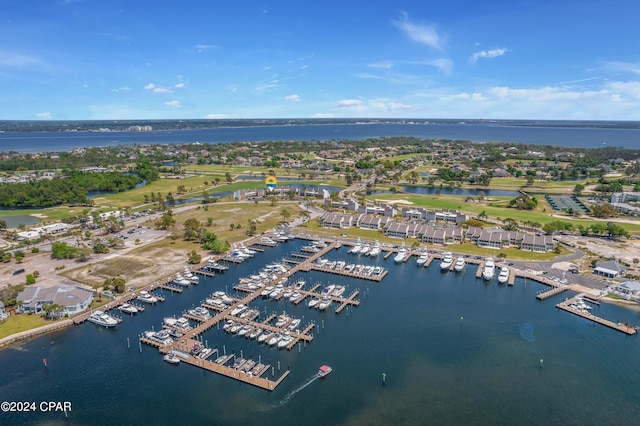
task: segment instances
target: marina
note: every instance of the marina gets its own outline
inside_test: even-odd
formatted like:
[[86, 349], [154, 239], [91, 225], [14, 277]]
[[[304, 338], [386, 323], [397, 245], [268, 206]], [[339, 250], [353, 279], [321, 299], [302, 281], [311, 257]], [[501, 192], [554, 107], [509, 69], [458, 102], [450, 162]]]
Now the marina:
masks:
[[556, 305], [557, 308], [602, 325], [629, 335], [635, 335], [638, 331], [638, 327], [630, 325], [628, 322], [615, 322], [596, 316], [589, 311], [590, 308], [585, 303], [577, 304], [578, 300], [583, 296], [579, 295], [563, 301]]
[[[81, 349], [66, 357], [73, 359], [88, 351], [108, 354], [110, 368], [87, 373], [96, 380], [104, 374], [115, 375], [112, 362], [146, 372], [144, 381], [162, 386], [197, 388], [223, 395], [218, 402], [192, 393], [189, 398], [220, 409], [231, 398], [245, 398], [251, 410], [274, 403], [267, 395], [279, 400], [317, 373], [319, 365], [330, 365], [333, 372], [322, 381], [311, 384], [295, 397], [299, 404], [308, 405], [309, 398], [330, 402], [338, 412], [323, 416], [323, 423], [354, 411], [341, 401], [350, 393], [332, 386], [346, 386], [349, 380], [356, 380], [366, 393], [374, 392], [383, 370], [387, 376], [386, 387], [415, 407], [416, 383], [404, 378], [408, 372], [423, 383], [443, 382], [455, 387], [454, 377], [463, 372], [474, 386], [457, 392], [488, 404], [484, 396], [490, 390], [508, 402], [508, 394], [516, 390], [508, 380], [508, 376], [519, 375], [538, 381], [539, 368], [523, 367], [535, 342], [548, 339], [543, 331], [557, 322], [566, 328], [553, 329], [560, 335], [552, 350], [544, 350], [545, 364], [553, 366], [554, 361], [566, 357], [574, 360], [583, 340], [593, 344], [588, 336], [596, 336], [600, 340], [615, 339], [610, 327], [584, 327], [594, 321], [579, 314], [552, 316], [549, 311], [554, 305], [539, 303], [538, 293], [556, 288], [553, 281], [510, 267], [517, 292], [497, 282], [476, 280], [474, 270], [481, 260], [466, 257], [466, 272], [442, 271], [437, 261], [435, 268], [415, 266], [413, 261], [395, 262], [393, 258], [361, 256], [357, 259], [347, 252], [349, 245], [312, 254], [261, 283], [262, 287], [250, 289], [259, 268], [279, 262], [310, 242], [300, 240], [263, 251], [239, 265], [230, 265], [223, 275], [202, 276], [200, 285], [184, 286], [182, 294], [163, 289], [158, 282], [148, 291], [164, 298], [164, 303], [143, 304], [132, 297], [130, 301], [146, 308], [145, 312], [126, 316], [115, 328], [77, 327], [60, 332], [78, 336]], [[373, 285], [355, 274], [336, 274], [313, 266], [321, 258], [344, 270], [349, 264], [384, 268], [387, 273], [381, 285]], [[576, 374], [580, 377], [578, 386], [596, 386], [595, 382], [569, 368], [567, 373], [555, 371], [542, 377], [546, 392], [553, 396], [559, 382], [574, 383]], [[162, 317], [179, 318], [199, 306], [210, 312], [210, 320], [187, 319], [191, 331], [163, 324]], [[327, 287], [346, 286], [342, 296], [330, 296], [332, 304], [326, 311], [308, 307], [308, 302], [321, 297]], [[405, 354], [419, 350], [418, 354], [438, 354], [443, 348], [464, 362], [442, 362], [437, 358], [420, 356], [418, 364]], [[284, 337], [288, 331], [293, 340], [285, 340], [283, 347], [258, 342], [257, 329]], [[292, 301], [282, 293], [274, 298], [260, 296], [267, 286], [277, 287], [285, 277], [282, 286], [300, 294]], [[604, 306], [599, 318], [620, 318], [620, 324], [633, 324], [633, 318], [614, 307]], [[394, 363], [389, 365], [387, 353], [371, 349], [370, 343], [384, 337], [384, 348], [394, 348]], [[300, 320], [299, 332], [275, 325], [285, 311], [288, 318]], [[230, 314], [241, 305], [260, 311], [255, 319]], [[501, 377], [508, 389], [503, 391], [487, 387], [484, 377]], [[67, 362], [51, 352], [53, 345], [46, 354], [55, 377], [58, 364]], [[172, 400], [166, 400], [167, 407], [174, 407], [174, 412], [160, 408], [165, 418], [179, 421]], [[478, 338], [488, 333], [510, 349], [488, 344]], [[302, 419], [308, 416], [285, 406], [272, 409]], [[357, 369], [353, 369], [353, 353], [368, 354]], [[142, 413], [130, 408], [125, 417], [132, 421], [142, 419]], [[221, 298], [213, 293], [224, 293], [231, 300], [230, 304], [206, 303]], [[239, 325], [234, 334], [222, 328], [230, 319]], [[238, 423], [252, 424], [256, 418], [248, 413]], [[607, 409], [598, 398], [589, 401], [600, 410]], [[585, 358], [580, 365], [593, 369], [600, 368]], [[368, 408], [385, 410], [386, 402], [382, 401]], [[437, 398], [437, 392], [421, 388], [431, 398]], [[480, 404], [472, 404], [474, 413], [483, 411]], [[514, 415], [521, 409], [510, 405], [508, 411]], [[471, 408], [462, 415], [472, 422]], [[326, 395], [329, 382], [336, 395]], [[447, 396], [445, 401], [459, 401], [458, 396]], [[468, 357], [466, 348], [473, 348], [474, 357]], [[496, 357], [500, 358], [500, 369], [493, 366]], [[636, 346], [635, 337], [623, 344]], [[420, 335], [430, 335], [430, 339], [415, 339]], [[430, 259], [440, 258], [440, 253], [432, 253]], [[167, 361], [164, 357], [171, 354], [174, 363]], [[537, 367], [539, 355], [530, 362]], [[304, 287], [296, 288], [301, 279], [305, 281]], [[114, 309], [126, 302], [118, 299]], [[514, 331], [519, 344], [513, 345]], [[230, 385], [229, 380], [239, 383], [239, 387]], [[100, 344], [83, 345], [86, 340]], [[73, 415], [87, 420], [81, 412]], [[345, 348], [336, 352], [335, 344]], [[388, 306], [403, 306], [399, 311]], [[357, 303], [343, 304], [344, 299]], [[545, 418], [541, 410], [536, 417]], [[136, 335], [142, 345], [138, 349]], [[363, 302], [365, 309], [356, 309]], [[143, 389], [147, 398], [154, 398]]]

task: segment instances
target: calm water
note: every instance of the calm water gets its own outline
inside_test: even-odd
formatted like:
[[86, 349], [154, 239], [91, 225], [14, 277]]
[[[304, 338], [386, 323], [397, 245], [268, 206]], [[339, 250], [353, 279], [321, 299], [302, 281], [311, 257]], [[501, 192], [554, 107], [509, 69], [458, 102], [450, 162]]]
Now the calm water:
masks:
[[[290, 352], [274, 349], [213, 329], [202, 336], [210, 346], [266, 360], [292, 372], [274, 392], [268, 392], [186, 365], [168, 365], [155, 349], [145, 346], [140, 354], [136, 337], [142, 330], [161, 327], [162, 317], [180, 313], [214, 290], [229, 288], [240, 277], [257, 271], [262, 264], [282, 257], [304, 243], [292, 240], [177, 295], [167, 295], [167, 300], [134, 317], [127, 317], [114, 331], [87, 323], [0, 351], [0, 400], [71, 401], [74, 409], [67, 420], [63, 414], [2, 414], [2, 424], [139, 424], [153, 418], [153, 424], [204, 424], [235, 425], [278, 424], [351, 424], [635, 424], [640, 411], [638, 402], [640, 366], [636, 357], [640, 349], [638, 336], [628, 337], [556, 309], [557, 297], [539, 303], [534, 296], [543, 286], [518, 280], [513, 288], [475, 279], [475, 266], [462, 273], [441, 273], [435, 262], [429, 269], [417, 268], [413, 258], [403, 265], [394, 264], [392, 259], [371, 259], [347, 254], [345, 248], [331, 253], [326, 257], [384, 265], [392, 271], [381, 283], [339, 278], [349, 289], [360, 288], [361, 306], [336, 316], [332, 311], [322, 313], [281, 301], [256, 301], [262, 312], [283, 311], [324, 325], [309, 346]], [[611, 319], [640, 323], [636, 312], [605, 304], [593, 311]], [[338, 282], [338, 277], [316, 272], [301, 275], [309, 282]], [[328, 377], [308, 383], [320, 365], [326, 363], [335, 369]], [[43, 367], [42, 358], [48, 358], [48, 370]], [[382, 384], [381, 375], [386, 372], [386, 384]], [[126, 339], [131, 338], [131, 349], [127, 349]]]
[[17, 228], [20, 224], [24, 224], [26, 226], [32, 225], [38, 223], [39, 221], [38, 219], [32, 216], [20, 215], [14, 216], [0, 216], [0, 219], [6, 221], [8, 228]]
[[640, 129], [575, 128], [547, 127], [500, 126], [485, 124], [439, 124], [411, 124], [309, 125], [223, 128], [145, 132], [8, 132], [0, 133], [0, 151], [36, 152], [51, 151], [67, 151], [78, 147], [95, 146], [114, 146], [124, 144], [144, 144], [201, 143], [254, 142], [269, 141], [356, 140], [388, 136], [409, 136], [423, 138], [463, 140], [478, 142], [505, 142], [585, 147], [619, 146], [629, 148], [635, 148], [640, 145]]

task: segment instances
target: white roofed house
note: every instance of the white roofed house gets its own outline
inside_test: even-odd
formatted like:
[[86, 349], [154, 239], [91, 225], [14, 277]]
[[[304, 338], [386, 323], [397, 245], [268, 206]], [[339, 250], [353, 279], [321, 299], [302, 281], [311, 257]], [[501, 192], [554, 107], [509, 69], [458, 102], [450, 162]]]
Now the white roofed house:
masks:
[[47, 288], [36, 286], [30, 286], [18, 294], [17, 299], [21, 304], [19, 309], [21, 313], [25, 313], [32, 312], [38, 314], [44, 312], [44, 306], [48, 304], [55, 304], [63, 306], [64, 310], [60, 313], [63, 315], [67, 314], [72, 315], [87, 309], [92, 302], [94, 293], [92, 291], [73, 286], [52, 287]]
[[616, 295], [621, 296], [628, 300], [628, 299], [633, 298], [637, 301], [640, 297], [640, 281], [628, 281], [619, 284], [611, 285], [610, 290]]

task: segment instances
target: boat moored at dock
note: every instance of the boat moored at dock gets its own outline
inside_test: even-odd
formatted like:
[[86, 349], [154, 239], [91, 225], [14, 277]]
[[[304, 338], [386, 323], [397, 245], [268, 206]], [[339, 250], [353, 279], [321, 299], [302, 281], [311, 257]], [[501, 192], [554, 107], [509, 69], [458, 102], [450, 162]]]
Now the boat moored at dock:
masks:
[[116, 326], [119, 322], [117, 319], [106, 313], [100, 310], [96, 310], [89, 316], [88, 321], [89, 321], [97, 325], [102, 326], [106, 328], [111, 328]]
[[488, 281], [493, 279], [495, 275], [495, 264], [493, 258], [489, 257], [485, 259], [484, 269], [483, 267], [482, 277], [483, 279]]
[[463, 256], [459, 256], [456, 261], [455, 266], [454, 264], [454, 269], [456, 272], [460, 272], [465, 268], [466, 262]]
[[442, 271], [448, 271], [451, 266], [453, 262], [453, 256], [451, 252], [445, 252], [443, 253], [444, 257], [440, 263], [440, 267]]
[[500, 268], [500, 272], [498, 276], [498, 282], [502, 284], [504, 284], [508, 282], [510, 272], [508, 268], [505, 266], [504, 266]]

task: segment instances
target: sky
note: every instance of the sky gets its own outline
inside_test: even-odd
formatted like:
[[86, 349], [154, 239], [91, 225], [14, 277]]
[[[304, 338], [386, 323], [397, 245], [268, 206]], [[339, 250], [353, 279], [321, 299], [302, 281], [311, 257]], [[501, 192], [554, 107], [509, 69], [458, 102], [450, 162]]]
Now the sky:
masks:
[[217, 1], [77, 0], [0, 0], [0, 120], [182, 119], [225, 118], [447, 118], [599, 120], [640, 120], [640, 2], [636, 0], [460, 0], [436, 1], [427, 0]]

